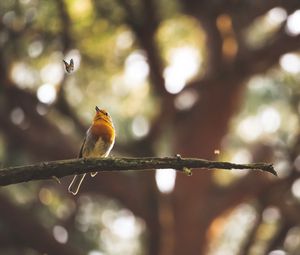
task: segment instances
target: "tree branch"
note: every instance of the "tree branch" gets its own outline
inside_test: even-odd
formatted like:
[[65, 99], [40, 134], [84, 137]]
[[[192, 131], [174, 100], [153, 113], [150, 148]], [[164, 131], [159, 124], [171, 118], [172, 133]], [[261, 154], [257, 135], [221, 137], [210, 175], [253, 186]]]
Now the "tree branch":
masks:
[[265, 171], [277, 176], [272, 164], [264, 163], [242, 164], [237, 164], [226, 162], [210, 161], [202, 159], [190, 158], [183, 158], [179, 157], [173, 157], [157, 158], [153, 157], [145, 158], [112, 158], [74, 159], [39, 163], [31, 165], [5, 168], [0, 170], [0, 186], [35, 180], [49, 179], [55, 177], [62, 177], [70, 175], [97, 171], [108, 171], [147, 170], [160, 168], [161, 169], [171, 168], [190, 174], [190, 168], [224, 169], [228, 170], [235, 169], [248, 169]]

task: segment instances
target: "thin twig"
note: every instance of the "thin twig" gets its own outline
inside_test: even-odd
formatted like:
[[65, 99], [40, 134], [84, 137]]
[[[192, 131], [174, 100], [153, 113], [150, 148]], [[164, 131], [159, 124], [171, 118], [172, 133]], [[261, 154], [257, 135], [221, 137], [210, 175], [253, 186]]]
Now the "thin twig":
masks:
[[182, 172], [187, 168], [224, 169], [228, 170], [235, 169], [245, 169], [260, 170], [277, 175], [276, 171], [274, 169], [272, 164], [263, 163], [243, 164], [237, 164], [226, 162], [210, 161], [201, 159], [189, 158], [182, 158], [179, 156], [171, 157], [157, 158], [153, 157], [145, 158], [109, 158], [75, 159], [45, 162], [25, 166], [11, 167], [0, 169], [0, 186], [19, 183], [34, 180], [51, 179], [54, 175], [58, 178], [70, 175], [98, 171], [125, 171], [132, 170], [139, 171], [155, 169], [161, 169], [172, 168]]

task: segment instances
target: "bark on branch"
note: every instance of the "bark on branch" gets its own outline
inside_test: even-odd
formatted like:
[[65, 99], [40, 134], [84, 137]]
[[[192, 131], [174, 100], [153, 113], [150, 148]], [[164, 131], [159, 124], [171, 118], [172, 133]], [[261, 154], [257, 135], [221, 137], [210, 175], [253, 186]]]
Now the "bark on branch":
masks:
[[226, 162], [210, 161], [202, 159], [192, 158], [182, 158], [178, 156], [176, 157], [171, 157], [157, 158], [153, 157], [145, 158], [113, 158], [73, 159], [47, 162], [43, 162], [31, 165], [23, 166], [11, 167], [0, 169], [0, 186], [2, 186], [35, 180], [50, 179], [54, 176], [59, 178], [70, 175], [98, 171], [125, 171], [130, 170], [143, 171], [143, 170], [172, 168], [189, 174], [191, 168], [222, 169], [230, 170], [233, 169], [245, 169], [260, 170], [277, 175], [276, 171], [274, 169], [272, 164], [264, 163], [242, 164], [237, 164]]

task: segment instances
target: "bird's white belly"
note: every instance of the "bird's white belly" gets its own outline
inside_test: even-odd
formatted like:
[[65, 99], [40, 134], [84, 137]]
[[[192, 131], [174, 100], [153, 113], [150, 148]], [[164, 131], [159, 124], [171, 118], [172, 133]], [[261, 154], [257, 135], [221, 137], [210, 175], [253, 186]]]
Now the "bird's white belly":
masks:
[[92, 157], [105, 157], [109, 154], [113, 144], [110, 144], [103, 141], [103, 139], [99, 138], [95, 144], [93, 148], [85, 148], [83, 154], [83, 156], [87, 158]]

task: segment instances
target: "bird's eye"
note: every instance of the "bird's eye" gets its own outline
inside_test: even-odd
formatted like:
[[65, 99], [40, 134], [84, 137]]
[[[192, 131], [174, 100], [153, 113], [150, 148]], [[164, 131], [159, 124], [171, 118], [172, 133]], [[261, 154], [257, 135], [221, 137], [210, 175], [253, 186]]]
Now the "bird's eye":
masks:
[[109, 113], [105, 112], [105, 115], [108, 116], [108, 114]]

